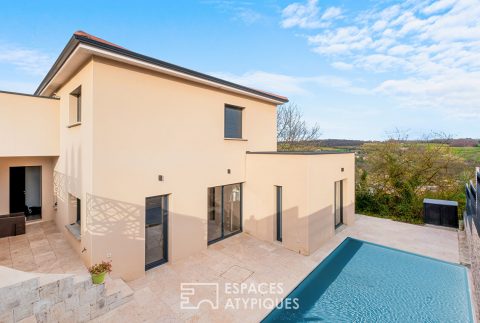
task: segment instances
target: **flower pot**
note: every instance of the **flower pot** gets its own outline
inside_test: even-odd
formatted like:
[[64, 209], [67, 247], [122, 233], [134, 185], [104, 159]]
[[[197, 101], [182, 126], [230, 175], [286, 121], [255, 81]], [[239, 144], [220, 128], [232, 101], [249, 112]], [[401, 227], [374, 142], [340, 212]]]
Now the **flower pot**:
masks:
[[102, 272], [104, 273], [96, 274], [92, 274], [92, 280], [93, 284], [103, 284], [105, 279], [106, 272]]

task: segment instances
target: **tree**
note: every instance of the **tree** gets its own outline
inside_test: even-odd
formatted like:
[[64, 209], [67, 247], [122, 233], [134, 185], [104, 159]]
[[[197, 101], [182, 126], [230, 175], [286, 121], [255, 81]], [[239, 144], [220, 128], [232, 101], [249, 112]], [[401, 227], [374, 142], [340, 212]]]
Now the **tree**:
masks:
[[466, 165], [464, 160], [453, 153], [447, 139], [438, 139], [433, 142], [429, 138], [419, 141], [409, 141], [398, 136], [384, 142], [364, 144], [362, 151], [363, 155], [357, 175], [357, 209], [362, 212], [414, 222], [422, 222], [422, 202], [424, 198], [454, 199], [462, 202], [464, 175]]
[[277, 112], [277, 141], [281, 150], [298, 150], [305, 146], [309, 141], [318, 140], [321, 135], [319, 127], [317, 123], [310, 127], [303, 118], [303, 114], [297, 105], [293, 103], [287, 103], [278, 107]]

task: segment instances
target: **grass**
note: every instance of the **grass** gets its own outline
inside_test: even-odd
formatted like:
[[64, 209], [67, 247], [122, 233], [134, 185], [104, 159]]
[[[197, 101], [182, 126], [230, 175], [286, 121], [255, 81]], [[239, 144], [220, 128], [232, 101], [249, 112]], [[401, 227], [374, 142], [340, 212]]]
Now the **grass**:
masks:
[[454, 153], [468, 161], [472, 162], [476, 164], [480, 164], [480, 147], [452, 147], [452, 149], [453, 153]]

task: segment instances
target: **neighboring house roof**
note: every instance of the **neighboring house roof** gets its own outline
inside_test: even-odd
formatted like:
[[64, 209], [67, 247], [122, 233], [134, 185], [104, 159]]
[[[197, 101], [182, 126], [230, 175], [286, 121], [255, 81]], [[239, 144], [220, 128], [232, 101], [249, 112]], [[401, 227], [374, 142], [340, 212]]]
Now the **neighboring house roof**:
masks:
[[[76, 69], [65, 67], [66, 64], [74, 61], [71, 56], [76, 55], [84, 59], [90, 55], [97, 55], [121, 61], [130, 64], [152, 69], [196, 82], [202, 83], [229, 91], [235, 92], [280, 104], [288, 102], [288, 98], [278, 95], [244, 86], [218, 78], [189, 69], [160, 60], [131, 51], [115, 44], [81, 31], [76, 31], [60, 55], [35, 92], [35, 95], [51, 95], [62, 82], [68, 78], [67, 76], [57, 77], [60, 72], [70, 75]], [[77, 59], [77, 68], [80, 63], [81, 59]], [[58, 81], [54, 79], [58, 77]]]

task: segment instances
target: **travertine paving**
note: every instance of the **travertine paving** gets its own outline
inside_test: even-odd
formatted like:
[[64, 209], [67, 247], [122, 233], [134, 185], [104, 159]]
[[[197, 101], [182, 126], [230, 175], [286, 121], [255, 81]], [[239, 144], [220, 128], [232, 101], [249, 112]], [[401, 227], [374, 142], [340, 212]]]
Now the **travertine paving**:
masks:
[[[145, 277], [128, 283], [135, 291], [132, 301], [97, 319], [100, 322], [157, 322], [161, 321], [230, 322], [259, 322], [269, 311], [268, 306], [257, 306], [268, 300], [284, 297], [321, 261], [348, 236], [452, 262], [459, 263], [457, 232], [429, 227], [406, 224], [378, 218], [359, 216], [354, 226], [345, 227], [311, 256], [303, 256], [285, 249], [279, 245], [258, 240], [246, 234], [240, 234], [210, 246], [203, 252], [173, 264], [169, 263], [148, 271]], [[181, 309], [181, 283], [211, 283], [197, 290], [195, 295], [190, 298], [193, 303], [202, 299], [209, 299], [214, 301], [217, 294], [214, 283], [218, 283], [218, 309], [212, 309], [211, 304], [204, 303], [197, 309]], [[235, 295], [226, 292], [225, 285], [241, 282], [248, 286], [258, 286], [262, 283], [283, 284], [280, 291]], [[252, 301], [245, 305], [241, 304], [235, 308], [229, 306], [236, 296]]]
[[47, 222], [41, 222], [27, 225], [26, 230], [26, 234], [17, 236], [0, 238], [0, 266], [4, 266], [28, 272], [47, 273], [54, 273], [58, 274], [62, 273], [83, 274], [87, 273], [86, 269], [78, 255], [71, 247], [57, 228], [52, 220]]

